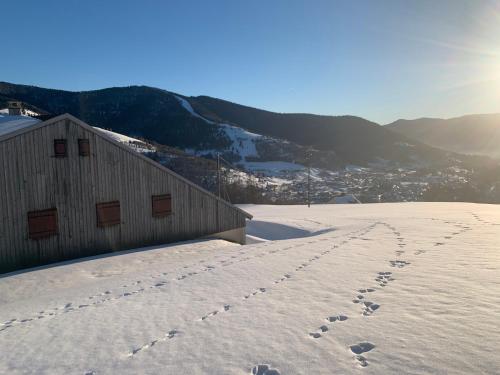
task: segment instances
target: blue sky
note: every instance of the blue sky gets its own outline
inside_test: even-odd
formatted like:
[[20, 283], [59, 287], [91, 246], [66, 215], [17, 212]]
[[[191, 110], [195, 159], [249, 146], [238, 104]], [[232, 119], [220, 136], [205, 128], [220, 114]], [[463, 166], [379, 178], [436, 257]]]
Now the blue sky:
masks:
[[1, 2], [1, 18], [3, 45], [0, 61], [0, 80], [68, 90], [85, 90], [136, 84], [155, 86], [187, 95], [208, 95], [277, 112], [303, 112], [334, 115], [353, 114], [384, 124], [400, 118], [433, 117], [451, 117], [471, 113], [500, 112], [500, 7], [493, 1], [468, 0], [330, 1], [325, 0], [179, 1], [91, 1], [46, 1]]

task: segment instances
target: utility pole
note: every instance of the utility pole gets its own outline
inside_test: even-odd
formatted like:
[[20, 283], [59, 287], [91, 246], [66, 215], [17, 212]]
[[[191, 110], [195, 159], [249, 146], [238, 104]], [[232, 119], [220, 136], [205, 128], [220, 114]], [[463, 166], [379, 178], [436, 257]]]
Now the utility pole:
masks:
[[310, 181], [311, 166], [310, 168], [311, 161], [310, 163], [311, 152], [309, 148], [307, 151], [307, 165], [308, 169], [307, 182], [307, 204], [309, 209], [310, 207], [310, 187], [311, 189]]
[[218, 197], [221, 198], [221, 184], [220, 167], [220, 153], [217, 153], [217, 175], [218, 193]]

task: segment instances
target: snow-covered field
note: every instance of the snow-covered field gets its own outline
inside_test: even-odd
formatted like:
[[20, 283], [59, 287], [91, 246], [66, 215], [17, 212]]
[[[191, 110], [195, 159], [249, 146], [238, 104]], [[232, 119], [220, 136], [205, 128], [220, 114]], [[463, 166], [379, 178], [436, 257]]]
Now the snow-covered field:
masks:
[[219, 240], [202, 240], [133, 252], [127, 252], [8, 275], [0, 278], [0, 373], [83, 374], [268, 374], [500, 374], [500, 210], [494, 205], [406, 203], [397, 204], [293, 206], [243, 206], [256, 217], [248, 226], [255, 244], [242, 246]]

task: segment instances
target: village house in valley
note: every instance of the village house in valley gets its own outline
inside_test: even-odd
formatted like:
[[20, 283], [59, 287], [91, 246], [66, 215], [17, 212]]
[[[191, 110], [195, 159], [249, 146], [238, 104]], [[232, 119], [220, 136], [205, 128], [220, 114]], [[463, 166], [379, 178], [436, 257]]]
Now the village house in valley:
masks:
[[0, 272], [119, 250], [129, 249], [213, 235], [244, 244], [246, 219], [251, 219], [251, 215], [212, 194], [87, 124], [67, 113], [43, 122], [28, 118], [0, 123]]

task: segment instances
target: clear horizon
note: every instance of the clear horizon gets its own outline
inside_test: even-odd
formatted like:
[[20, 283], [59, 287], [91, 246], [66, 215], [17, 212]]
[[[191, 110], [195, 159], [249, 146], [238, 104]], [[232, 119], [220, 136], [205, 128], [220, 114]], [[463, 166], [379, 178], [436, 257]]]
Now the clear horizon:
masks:
[[378, 2], [361, 1], [357, 3], [324, 1], [307, 2], [289, 1], [238, 3], [228, 1], [171, 3], [157, 1], [133, 2], [62, 1], [7, 3], [3, 5], [3, 21], [8, 49], [7, 58], [0, 62], [2, 81], [75, 91], [99, 89], [115, 86], [148, 85], [189, 96], [206, 95], [269, 111], [359, 116], [381, 124], [386, 124], [401, 118], [410, 119], [424, 117], [452, 118], [465, 115], [500, 112], [500, 7], [492, 1], [422, 1], [411, 3], [385, 0]]

